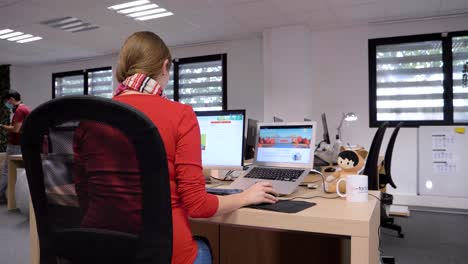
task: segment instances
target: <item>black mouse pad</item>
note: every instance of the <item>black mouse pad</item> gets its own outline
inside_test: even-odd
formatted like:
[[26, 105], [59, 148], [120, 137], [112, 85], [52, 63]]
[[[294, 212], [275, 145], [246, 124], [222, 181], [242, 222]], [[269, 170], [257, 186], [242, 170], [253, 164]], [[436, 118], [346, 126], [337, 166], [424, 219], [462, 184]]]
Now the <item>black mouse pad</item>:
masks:
[[246, 207], [250, 208], [273, 211], [287, 213], [296, 213], [313, 206], [317, 203], [302, 201], [281, 200], [274, 204], [265, 204], [251, 205]]

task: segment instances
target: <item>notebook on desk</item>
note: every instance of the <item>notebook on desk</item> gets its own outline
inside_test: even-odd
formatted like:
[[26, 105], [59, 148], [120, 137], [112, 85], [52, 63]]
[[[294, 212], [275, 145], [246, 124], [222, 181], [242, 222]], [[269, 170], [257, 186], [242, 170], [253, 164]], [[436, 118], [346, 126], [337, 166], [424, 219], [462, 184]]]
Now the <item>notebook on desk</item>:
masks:
[[272, 183], [274, 189], [281, 194], [288, 194], [292, 193], [309, 173], [314, 164], [314, 156], [315, 136], [316, 122], [301, 122], [299, 123], [262, 123], [258, 125], [258, 130], [253, 164], [244, 175], [237, 178], [231, 185], [232, 188], [241, 189], [246, 189], [257, 182], [263, 181], [267, 181]]

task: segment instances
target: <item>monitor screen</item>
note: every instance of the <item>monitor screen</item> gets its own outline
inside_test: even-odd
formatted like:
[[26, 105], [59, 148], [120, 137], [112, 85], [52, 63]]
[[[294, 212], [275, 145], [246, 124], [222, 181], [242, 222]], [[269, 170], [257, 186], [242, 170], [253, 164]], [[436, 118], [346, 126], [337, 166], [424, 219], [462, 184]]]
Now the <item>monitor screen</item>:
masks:
[[254, 153], [255, 145], [257, 134], [257, 127], [258, 121], [253, 119], [248, 119], [247, 129], [246, 134], [247, 132], [246, 140], [244, 158], [246, 159], [250, 159], [254, 158]]
[[257, 133], [257, 127], [258, 121], [253, 119], [248, 118], [247, 134], [246, 145], [252, 146], [254, 147], [255, 145]]
[[196, 112], [198, 121], [200, 127], [201, 139], [202, 161], [203, 167], [222, 168], [226, 168], [243, 166], [243, 144], [244, 136], [245, 114], [245, 110], [229, 110], [227, 111], [210, 111]]
[[275, 116], [273, 118], [274, 122], [283, 122], [283, 119], [279, 117]]
[[268, 163], [279, 163], [302, 164], [309, 164], [311, 160], [311, 155], [314, 142], [313, 137], [313, 125], [288, 125], [286, 126], [260, 126], [257, 145], [256, 161]]
[[324, 113], [322, 113], [321, 118], [322, 118], [323, 134], [323, 139], [327, 144], [331, 144], [331, 143], [328, 130], [326, 114]]

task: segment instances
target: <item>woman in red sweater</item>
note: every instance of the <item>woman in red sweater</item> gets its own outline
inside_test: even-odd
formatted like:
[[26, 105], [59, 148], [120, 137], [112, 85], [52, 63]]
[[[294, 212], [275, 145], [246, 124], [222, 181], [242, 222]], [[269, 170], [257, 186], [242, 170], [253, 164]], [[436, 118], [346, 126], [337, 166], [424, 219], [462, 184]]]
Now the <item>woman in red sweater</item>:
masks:
[[[173, 224], [173, 252], [172, 263], [182, 264], [189, 263], [212, 263], [209, 249], [203, 241], [192, 238], [188, 217], [197, 218], [206, 218], [231, 212], [246, 205], [261, 203], [273, 203], [277, 202], [276, 193], [268, 182], [258, 183], [242, 193], [225, 196], [217, 196], [206, 193], [201, 163], [200, 130], [195, 114], [190, 106], [168, 100], [161, 96], [168, 82], [171, 63], [171, 55], [165, 43], [153, 32], [137, 32], [130, 36], [125, 42], [121, 50], [116, 75], [119, 85], [113, 99], [130, 105], [147, 115], [158, 128], [165, 146], [167, 157], [170, 181]], [[107, 229], [138, 234], [141, 227], [141, 189], [138, 171], [138, 164], [133, 147], [123, 134], [113, 128], [83, 121], [75, 132], [74, 145], [74, 177], [80, 205], [84, 212], [82, 226]]]

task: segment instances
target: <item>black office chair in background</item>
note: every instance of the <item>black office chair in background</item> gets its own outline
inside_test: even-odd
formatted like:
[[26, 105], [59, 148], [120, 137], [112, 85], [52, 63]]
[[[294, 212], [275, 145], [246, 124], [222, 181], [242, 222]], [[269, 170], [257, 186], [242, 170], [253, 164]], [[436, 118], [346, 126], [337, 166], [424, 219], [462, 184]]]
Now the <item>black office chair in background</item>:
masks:
[[384, 166], [384, 172], [379, 174], [379, 186], [382, 191], [381, 202], [382, 203], [381, 210], [381, 227], [393, 230], [398, 232], [398, 236], [402, 238], [404, 237], [401, 226], [394, 224], [394, 218], [389, 216], [385, 208], [393, 203], [393, 195], [386, 193], [385, 187], [388, 184], [394, 188], [397, 188], [392, 178], [391, 171], [392, 158], [395, 142], [400, 129], [403, 126], [404, 122], [399, 122], [395, 127], [390, 139], [386, 150], [385, 157], [383, 162]]
[[368, 176], [368, 190], [379, 190], [379, 174], [378, 170], [379, 166], [379, 155], [382, 142], [385, 134], [386, 128], [388, 126], [388, 122], [383, 122], [380, 126], [376, 132], [372, 141], [367, 157], [365, 166], [363, 172], [363, 174]]
[[[50, 101], [36, 108], [23, 123], [21, 144], [24, 162], [30, 189], [30, 193], [36, 219], [40, 250], [40, 264], [65, 263], [133, 263], [143, 264], [156, 263], [171, 263], [173, 230], [168, 171], [165, 149], [158, 130], [146, 116], [129, 106], [107, 99], [88, 96], [69, 96]], [[44, 146], [43, 139], [49, 130], [71, 121], [92, 121], [120, 130], [134, 146], [141, 176], [142, 200], [142, 226], [140, 236], [116, 231], [80, 227], [81, 219], [75, 219], [70, 222], [53, 220], [58, 211], [53, 209], [53, 204], [72, 210], [80, 210], [76, 202], [76, 194], [73, 183], [46, 188], [44, 180], [43, 161], [45, 155], [41, 154]], [[75, 197], [69, 202], [63, 198]], [[63, 192], [55, 192], [58, 188]]]

